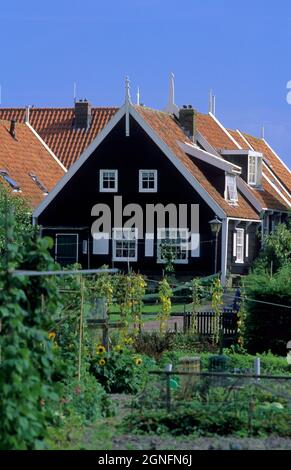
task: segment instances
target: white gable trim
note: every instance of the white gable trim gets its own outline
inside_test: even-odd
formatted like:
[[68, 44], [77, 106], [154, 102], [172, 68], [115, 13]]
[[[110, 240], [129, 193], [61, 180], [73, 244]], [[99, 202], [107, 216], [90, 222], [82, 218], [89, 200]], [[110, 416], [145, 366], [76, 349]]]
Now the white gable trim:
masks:
[[250, 143], [240, 131], [241, 130], [237, 129], [236, 130], [240, 136], [248, 146], [250, 149], [254, 151], [254, 149]]
[[286, 194], [290, 199], [291, 197], [291, 195], [287, 188], [283, 185], [276, 175], [270, 168], [264, 160], [263, 161], [263, 168], [264, 166], [267, 170], [276, 181], [276, 182], [280, 187]]
[[260, 203], [255, 196], [252, 191], [253, 190], [249, 188], [242, 178], [238, 177], [237, 180], [237, 186], [239, 190], [248, 200], [258, 212], [261, 212], [263, 209], [262, 205]]
[[189, 143], [184, 143], [178, 142], [179, 146], [181, 147], [184, 152], [189, 154], [196, 158], [216, 167], [224, 171], [235, 173], [241, 173], [241, 169], [239, 166], [229, 162], [219, 156], [213, 155], [206, 151], [201, 149], [194, 145]]
[[[151, 138], [191, 185], [205, 201], [218, 217], [225, 218], [226, 214], [216, 202], [202, 186], [199, 182], [173, 153], [165, 143], [154, 131], [136, 110], [133, 105], [129, 104], [128, 107], [128, 111], [137, 122]], [[43, 201], [35, 210], [32, 217], [36, 220], [44, 210], [73, 176], [111, 131], [120, 120], [126, 113], [126, 106], [124, 104], [97, 136], [59, 182]]]
[[290, 174], [291, 172], [291, 171], [288, 167], [278, 155], [269, 144], [265, 139], [262, 139], [263, 141], [267, 146], [270, 150], [281, 163]]
[[205, 201], [211, 208], [218, 217], [223, 218], [227, 217], [225, 213], [218, 204], [201, 185], [198, 181], [183, 164], [173, 153], [165, 143], [154, 131], [150, 126], [135, 109], [136, 108], [130, 107], [130, 112], [133, 117], [149, 136], [180, 172], [184, 177]]
[[209, 111], [209, 116], [215, 121], [228, 137], [235, 145], [238, 149], [241, 149], [241, 147], [231, 135], [227, 130], [214, 115], [210, 112]]
[[61, 167], [66, 174], [67, 170], [65, 167], [57, 157], [47, 145], [40, 136], [30, 124], [30, 123], [26, 121], [25, 123], [26, 125], [31, 131], [34, 135], [41, 143], [47, 151]]
[[286, 203], [290, 208], [291, 206], [291, 201], [286, 198], [275, 184], [267, 177], [265, 173], [262, 173], [262, 175], [268, 182], [276, 191], [280, 196]]
[[70, 168], [64, 176], [36, 209], [33, 213], [33, 218], [36, 219], [44, 210], [57, 195], [67, 183], [101, 143], [125, 114], [126, 112], [126, 108], [124, 104], [116, 113], [111, 119], [105, 127], [98, 133], [96, 137], [93, 141], [85, 150], [79, 158]]
[[211, 146], [211, 145], [202, 134], [198, 131], [196, 131], [195, 137], [197, 141], [205, 150], [206, 151], [218, 157], [220, 157], [220, 154], [216, 151], [214, 147]]

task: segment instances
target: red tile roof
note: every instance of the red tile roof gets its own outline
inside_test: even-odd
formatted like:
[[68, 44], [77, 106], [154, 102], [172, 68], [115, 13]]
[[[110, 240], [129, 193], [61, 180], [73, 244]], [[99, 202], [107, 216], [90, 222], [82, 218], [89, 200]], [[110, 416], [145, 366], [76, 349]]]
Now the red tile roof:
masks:
[[[67, 169], [80, 157], [83, 152], [91, 143], [97, 135], [109, 121], [119, 108], [103, 108], [92, 108], [92, 121], [89, 129], [74, 129], [74, 108], [34, 108], [30, 109], [29, 118], [29, 122], [45, 142]], [[0, 119], [4, 119], [9, 120], [14, 119], [24, 123], [26, 109], [20, 108], [0, 108]]]
[[198, 181], [213, 199], [229, 217], [234, 217], [259, 220], [258, 214], [256, 212], [240, 193], [239, 195], [238, 206], [231, 206], [224, 198], [205, 177], [204, 173], [200, 170], [193, 160], [181, 148], [178, 143], [178, 141], [192, 143], [185, 135], [183, 131], [174, 119], [169, 114], [143, 107], [137, 106], [136, 109], [144, 119], [175, 155]]
[[218, 150], [223, 149], [239, 149], [232, 140], [227, 134], [219, 125], [209, 114], [205, 114], [197, 113], [197, 130], [204, 136], [211, 146]]
[[[74, 108], [31, 108], [30, 113], [30, 123], [67, 169], [74, 163], [118, 110], [114, 107], [92, 107], [92, 123], [88, 130], [74, 128]], [[231, 130], [224, 131], [212, 116], [208, 114], [197, 113], [197, 129], [212, 146], [219, 151], [220, 149], [237, 150], [238, 148], [228, 134], [245, 150], [252, 146], [255, 150], [263, 152], [273, 171], [286, 187], [290, 190], [290, 173], [263, 140], [244, 134], [250, 145], [249, 147], [237, 131]], [[278, 194], [266, 180], [264, 180], [264, 195], [258, 192], [258, 200], [265, 205], [268, 203], [268, 208], [282, 210], [282, 200]], [[13, 119], [24, 122], [25, 117], [25, 108], [0, 108], [0, 118]], [[185, 139], [183, 132], [172, 118], [168, 116], [171, 122], [171, 132], [173, 136], [178, 131], [180, 140]], [[148, 115], [149, 112], [161, 116], [167, 116], [167, 114], [147, 108], [137, 107], [140, 112]], [[229, 209], [227, 201], [223, 201]], [[236, 208], [230, 207], [231, 212]], [[212, 193], [209, 187], [207, 192]], [[175, 151], [181, 152], [180, 148]], [[284, 208], [286, 203], [283, 201]]]
[[227, 130], [230, 134], [236, 141], [242, 149], [247, 150], [251, 149], [251, 146], [246, 143], [246, 142], [237, 131], [229, 129], [227, 129]]
[[[34, 173], [49, 192], [52, 189], [64, 174], [64, 171], [58, 163], [26, 124], [20, 123], [16, 123], [16, 140], [12, 137], [9, 131], [11, 123], [0, 119], [0, 170], [6, 170], [9, 176], [20, 186], [21, 192], [14, 194], [24, 197], [32, 208], [36, 207], [45, 197], [43, 192], [32, 179], [29, 173]], [[5, 184], [9, 187], [5, 180], [0, 175], [0, 184]]]

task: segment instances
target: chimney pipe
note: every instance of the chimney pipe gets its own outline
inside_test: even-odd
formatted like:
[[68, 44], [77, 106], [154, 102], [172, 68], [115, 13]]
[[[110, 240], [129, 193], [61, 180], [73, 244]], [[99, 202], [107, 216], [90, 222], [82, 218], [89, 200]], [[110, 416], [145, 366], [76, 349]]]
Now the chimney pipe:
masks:
[[186, 106], [184, 105], [179, 111], [179, 118], [180, 124], [184, 131], [187, 136], [193, 141], [195, 141], [196, 127], [196, 112], [194, 108], [190, 105]]
[[10, 126], [10, 130], [9, 131], [11, 135], [15, 140], [16, 138], [16, 120], [12, 119], [14, 120], [11, 120]]
[[91, 121], [91, 110], [92, 108], [90, 103], [85, 99], [83, 100], [79, 100], [75, 102], [75, 128], [83, 129], [87, 129], [90, 127]]

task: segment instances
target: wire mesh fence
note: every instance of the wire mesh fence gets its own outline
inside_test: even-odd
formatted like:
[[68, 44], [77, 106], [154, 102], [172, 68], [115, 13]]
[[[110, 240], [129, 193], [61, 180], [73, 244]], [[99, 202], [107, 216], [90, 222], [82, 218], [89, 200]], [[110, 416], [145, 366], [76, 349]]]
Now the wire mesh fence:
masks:
[[135, 402], [141, 403], [143, 409], [162, 409], [173, 412], [181, 407], [190, 407], [196, 404], [205, 405], [215, 411], [221, 410], [244, 411], [248, 412], [250, 408], [268, 411], [291, 410], [291, 375], [282, 376], [262, 375], [256, 375], [252, 373], [206, 372], [189, 372], [181, 370], [173, 371], [151, 371], [149, 380]]

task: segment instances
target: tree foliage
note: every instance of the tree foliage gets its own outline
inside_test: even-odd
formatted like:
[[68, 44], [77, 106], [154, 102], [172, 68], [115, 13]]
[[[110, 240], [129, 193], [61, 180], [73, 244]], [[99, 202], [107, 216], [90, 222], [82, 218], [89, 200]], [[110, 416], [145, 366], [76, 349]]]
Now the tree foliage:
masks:
[[[8, 229], [5, 235], [6, 242], [5, 253], [1, 260], [0, 283], [0, 319], [1, 323], [0, 346], [1, 350], [0, 379], [1, 398], [0, 403], [0, 449], [32, 449], [43, 448], [47, 424], [52, 418], [50, 408], [47, 404], [57, 399], [54, 389], [52, 379], [54, 368], [54, 350], [52, 342], [48, 336], [48, 331], [51, 326], [58, 308], [59, 300], [55, 277], [30, 277], [13, 275], [13, 270], [17, 268], [23, 268], [36, 270], [53, 269], [54, 264], [48, 252], [52, 244], [49, 238], [26, 237], [25, 246], [16, 244], [13, 237], [13, 221], [10, 215], [6, 215], [6, 221]], [[43, 298], [48, 299], [44, 307]]]
[[0, 225], [0, 253], [3, 251], [5, 243], [5, 214], [9, 212], [14, 212], [14, 239], [16, 243], [21, 244], [23, 243], [23, 237], [27, 234], [32, 234], [33, 230], [31, 223], [31, 210], [26, 201], [17, 194], [10, 192], [0, 181], [0, 213], [2, 216], [2, 221]]

